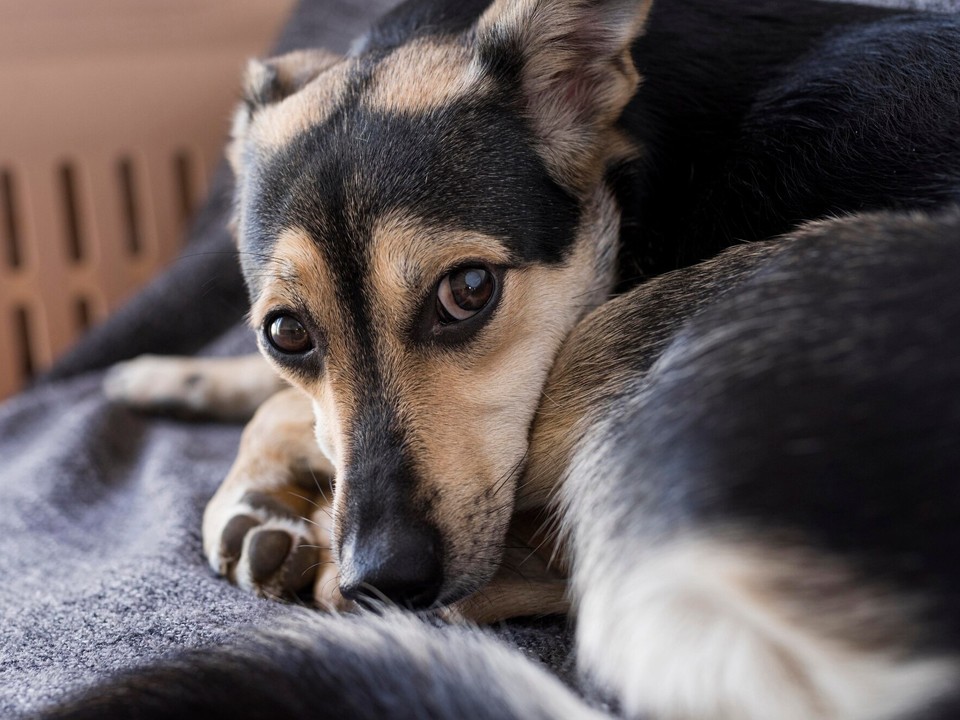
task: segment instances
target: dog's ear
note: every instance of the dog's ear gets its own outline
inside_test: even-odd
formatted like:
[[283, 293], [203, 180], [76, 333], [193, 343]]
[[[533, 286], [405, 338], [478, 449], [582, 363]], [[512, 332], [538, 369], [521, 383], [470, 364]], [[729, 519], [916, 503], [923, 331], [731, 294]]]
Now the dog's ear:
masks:
[[243, 83], [243, 101], [235, 112], [231, 133], [231, 142], [226, 153], [235, 173], [239, 173], [240, 169], [238, 149], [245, 136], [251, 120], [259, 109], [278, 102], [300, 90], [324, 71], [341, 60], [341, 56], [322, 49], [298, 50], [266, 60], [251, 59], [248, 63]]
[[341, 60], [341, 56], [322, 49], [297, 50], [296, 51], [263, 61], [254, 59], [249, 61], [243, 85], [245, 104], [253, 111], [260, 107], [277, 102], [298, 91], [325, 70]]
[[[243, 83], [243, 100], [234, 113], [229, 142], [226, 148], [226, 156], [235, 176], [239, 180], [244, 174], [244, 154], [243, 149], [251, 122], [258, 111], [296, 93], [324, 71], [341, 60], [341, 56], [321, 49], [295, 51], [263, 61], [254, 59], [249, 61]], [[234, 212], [228, 223], [232, 234], [236, 240], [238, 220], [236, 216], [238, 205], [234, 202]]]
[[594, 177], [603, 135], [614, 123], [635, 92], [639, 79], [630, 54], [632, 42], [641, 34], [652, 0], [496, 0], [478, 21], [476, 39], [480, 62], [487, 71], [509, 82], [517, 82], [527, 114], [538, 136], [544, 158], [560, 181], [575, 189], [580, 189]]

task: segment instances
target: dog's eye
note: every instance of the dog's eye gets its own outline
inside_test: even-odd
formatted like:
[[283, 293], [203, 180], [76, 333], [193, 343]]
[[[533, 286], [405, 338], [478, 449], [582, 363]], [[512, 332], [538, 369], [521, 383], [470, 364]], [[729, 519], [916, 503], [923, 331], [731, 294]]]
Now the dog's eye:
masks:
[[454, 271], [445, 276], [440, 282], [437, 293], [437, 310], [442, 321], [448, 323], [462, 321], [474, 315], [486, 305], [494, 294], [495, 282], [493, 274], [486, 269], [479, 267], [465, 267]]
[[297, 317], [289, 314], [279, 314], [269, 321], [266, 330], [267, 337], [271, 345], [280, 352], [286, 354], [303, 354], [313, 348], [313, 342], [308, 331]]

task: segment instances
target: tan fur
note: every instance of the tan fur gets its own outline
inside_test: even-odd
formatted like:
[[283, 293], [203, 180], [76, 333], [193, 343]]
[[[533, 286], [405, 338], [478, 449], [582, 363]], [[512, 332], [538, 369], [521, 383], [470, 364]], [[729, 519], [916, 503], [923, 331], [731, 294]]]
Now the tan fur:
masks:
[[[348, 459], [342, 428], [348, 427], [353, 413], [355, 380], [350, 377], [352, 349], [345, 341], [349, 336], [346, 318], [338, 311], [339, 305], [331, 294], [334, 281], [315, 243], [302, 230], [288, 229], [277, 239], [262, 292], [251, 308], [250, 323], [255, 330], [260, 328], [267, 313], [275, 307], [307, 307], [319, 325], [325, 329], [326, 352], [325, 373], [318, 378], [286, 377], [309, 396], [317, 413], [316, 440], [335, 465], [342, 466]], [[275, 364], [277, 372], [283, 376], [287, 369]]]
[[[268, 154], [282, 149], [296, 136], [326, 120], [341, 100], [345, 80], [352, 68], [351, 62], [321, 48], [294, 52], [265, 62], [250, 61], [245, 80], [245, 93], [254, 107], [242, 106], [235, 113], [227, 155], [235, 174], [241, 174], [244, 167], [243, 153], [251, 150]], [[257, 96], [274, 93], [273, 101], [256, 106]], [[272, 90], [261, 87], [270, 82], [270, 77], [275, 77], [276, 87]]]
[[488, 623], [515, 616], [541, 616], [553, 614], [566, 614], [570, 609], [566, 578], [568, 570], [565, 558], [557, 552], [548, 535], [548, 517], [544, 512], [516, 513], [512, 519], [505, 542], [504, 554], [498, 570], [490, 582], [479, 591], [450, 606], [444, 614], [449, 619]]
[[[291, 534], [294, 549], [303, 544], [316, 552], [316, 558], [309, 564], [325, 565], [331, 562], [329, 527], [321, 518], [329, 515], [328, 496], [334, 468], [313, 441], [313, 416], [310, 402], [299, 391], [291, 388], [277, 393], [261, 407], [244, 431], [237, 457], [227, 477], [207, 506], [203, 521], [204, 549], [211, 566], [214, 570], [261, 594], [276, 596], [284, 594], [284, 588], [277, 585], [277, 579], [283, 575], [286, 565], [279, 567], [273, 577], [263, 582], [254, 582], [248, 569], [253, 560], [250, 549], [254, 534], [264, 530], [279, 530]], [[239, 516], [254, 518], [257, 522], [244, 539], [241, 559], [225, 557], [223, 545], [224, 535], [230, 521]], [[282, 504], [285, 513], [272, 512], [270, 508], [251, 504], [248, 498], [255, 491]], [[317, 567], [311, 567], [309, 572], [302, 572], [302, 584], [306, 585], [313, 579]], [[328, 584], [320, 589], [325, 595], [316, 597], [321, 601], [332, 600], [328, 595], [336, 587]], [[319, 526], [314, 516], [321, 517]]]
[[441, 107], [466, 96], [479, 97], [485, 92], [485, 81], [470, 48], [462, 43], [443, 43], [427, 38], [413, 41], [396, 49], [376, 67], [372, 80], [372, 86], [364, 97], [364, 103], [372, 110], [415, 114], [428, 112], [432, 109]]
[[253, 60], [249, 62], [244, 82], [244, 93], [248, 101], [265, 105], [282, 99], [292, 94], [300, 89], [341, 60], [341, 56], [321, 48], [312, 48], [293, 51], [266, 61]]
[[384, 314], [384, 325], [391, 328], [404, 321], [416, 310], [412, 302], [426, 288], [439, 280], [442, 273], [467, 258], [498, 265], [507, 262], [509, 255], [504, 245], [491, 236], [478, 233], [468, 234], [427, 225], [414, 216], [394, 212], [377, 222], [371, 233], [370, 255], [372, 288], [377, 293], [378, 305]]
[[606, 411], [605, 402], [643, 383], [643, 373], [638, 370], [639, 362], [627, 360], [628, 356], [653, 362], [676, 331], [714, 294], [711, 290], [712, 278], [721, 276], [731, 283], [743, 270], [745, 257], [759, 259], [790, 240], [783, 239], [773, 243], [757, 243], [737, 247], [694, 267], [660, 275], [605, 303], [580, 322], [565, 342], [552, 367], [531, 433], [529, 463], [518, 500], [518, 508], [538, 507], [550, 501], [586, 428]]
[[[341, 466], [349, 460], [349, 446], [344, 443], [344, 428], [349, 427], [356, 406], [355, 389], [360, 380], [353, 368], [354, 349], [350, 344], [349, 320], [341, 311], [340, 303], [333, 294], [334, 280], [316, 244], [302, 229], [288, 229], [276, 241], [263, 290], [250, 311], [250, 325], [259, 330], [267, 313], [275, 307], [305, 308], [324, 331], [325, 355], [323, 376], [313, 378], [288, 376], [288, 380], [299, 387], [312, 399], [315, 409], [319, 410], [317, 425], [317, 439], [336, 465]], [[283, 375], [287, 372], [282, 365], [276, 365], [277, 372]]]

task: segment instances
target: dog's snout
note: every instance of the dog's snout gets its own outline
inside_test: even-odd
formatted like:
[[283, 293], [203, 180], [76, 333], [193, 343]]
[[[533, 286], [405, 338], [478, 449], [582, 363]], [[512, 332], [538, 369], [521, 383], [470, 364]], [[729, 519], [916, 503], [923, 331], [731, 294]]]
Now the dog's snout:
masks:
[[426, 525], [413, 525], [404, 527], [380, 528], [368, 535], [355, 535], [341, 548], [341, 592], [344, 597], [361, 602], [366, 599], [386, 600], [411, 609], [424, 609], [435, 603], [438, 597], [443, 578], [440, 541], [438, 531]]

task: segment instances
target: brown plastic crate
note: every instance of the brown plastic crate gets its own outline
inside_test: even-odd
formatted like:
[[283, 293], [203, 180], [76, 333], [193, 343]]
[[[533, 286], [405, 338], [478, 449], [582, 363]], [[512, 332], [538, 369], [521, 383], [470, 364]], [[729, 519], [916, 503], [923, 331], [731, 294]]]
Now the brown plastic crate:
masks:
[[173, 258], [179, 250], [184, 223], [205, 192], [210, 171], [218, 161], [246, 57], [262, 54], [291, 8], [293, 0], [26, 0], [0, 4], [0, 399], [16, 391], [30, 375], [46, 367], [90, 325], [102, 319]]

